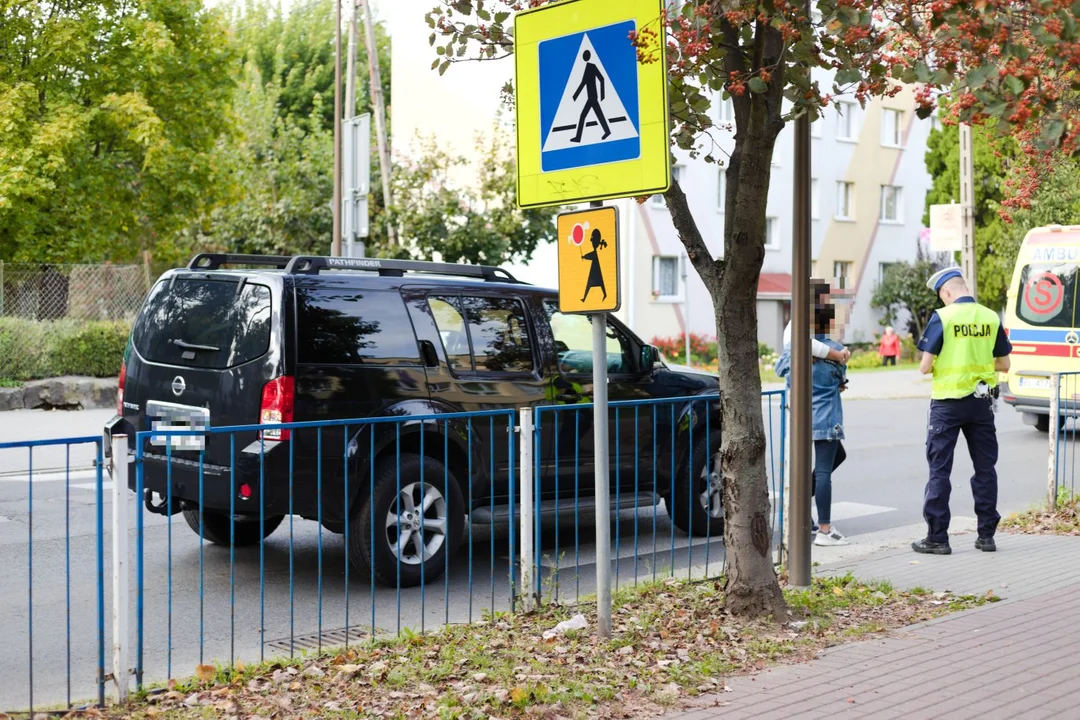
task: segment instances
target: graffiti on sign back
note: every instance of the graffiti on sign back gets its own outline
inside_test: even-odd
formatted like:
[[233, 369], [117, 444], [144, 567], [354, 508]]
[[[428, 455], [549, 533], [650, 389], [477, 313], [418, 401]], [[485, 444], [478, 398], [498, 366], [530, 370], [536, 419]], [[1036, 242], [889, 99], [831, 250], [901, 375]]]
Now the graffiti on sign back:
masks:
[[1044, 319], [1057, 314], [1060, 310], [1064, 299], [1064, 288], [1061, 279], [1053, 273], [1043, 272], [1030, 279], [1024, 289], [1024, 303], [1029, 313]]

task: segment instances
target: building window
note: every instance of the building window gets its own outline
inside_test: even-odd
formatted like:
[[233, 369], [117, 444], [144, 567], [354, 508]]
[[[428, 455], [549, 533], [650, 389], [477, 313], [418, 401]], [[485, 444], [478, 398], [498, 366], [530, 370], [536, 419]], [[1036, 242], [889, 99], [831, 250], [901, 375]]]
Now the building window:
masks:
[[898, 223], [903, 221], [902, 210], [902, 188], [895, 186], [882, 186], [881, 195], [881, 208], [880, 221]]
[[833, 266], [833, 271], [835, 287], [843, 291], [851, 289], [851, 275], [852, 263], [849, 261], [834, 261]]
[[724, 213], [726, 209], [726, 192], [727, 188], [726, 177], [726, 168], [719, 168], [717, 175], [718, 179], [717, 190], [717, 211], [720, 213]]
[[[652, 196], [651, 204], [655, 207], [666, 207], [666, 202], [663, 195], [659, 194]], [[671, 169], [671, 176], [673, 181], [681, 181], [681, 173], [683, 165], [674, 165]]]
[[854, 220], [854, 183], [845, 181], [837, 181], [837, 196], [836, 219], [841, 220]]
[[735, 118], [734, 108], [732, 98], [723, 98], [723, 90], [717, 94], [717, 101], [720, 123], [735, 123]]
[[941, 131], [941, 124], [939, 116], [936, 110], [930, 116], [931, 130], [934, 131], [934, 130]]
[[675, 256], [653, 256], [653, 270], [652, 293], [655, 300], [666, 301], [680, 300], [679, 281], [679, 258]]
[[881, 145], [885, 147], [898, 148], [902, 147], [903, 111], [892, 109], [883, 109], [881, 132]]
[[766, 220], [766, 226], [765, 249], [770, 250], [780, 250], [780, 243], [778, 227], [778, 221], [776, 217], [768, 217]]
[[811, 181], [810, 192], [811, 214], [812, 219], [820, 219], [819, 184], [817, 179], [813, 178]]
[[823, 138], [824, 118], [820, 114], [811, 124], [811, 135], [815, 138]]
[[841, 102], [836, 105], [840, 113], [838, 117], [838, 130], [837, 139], [854, 142], [858, 140], [860, 130], [859, 119], [859, 106], [851, 102]]
[[879, 264], [879, 277], [878, 279], [879, 283], [884, 283], [885, 280], [892, 268], [899, 264], [895, 262], [883, 262]]

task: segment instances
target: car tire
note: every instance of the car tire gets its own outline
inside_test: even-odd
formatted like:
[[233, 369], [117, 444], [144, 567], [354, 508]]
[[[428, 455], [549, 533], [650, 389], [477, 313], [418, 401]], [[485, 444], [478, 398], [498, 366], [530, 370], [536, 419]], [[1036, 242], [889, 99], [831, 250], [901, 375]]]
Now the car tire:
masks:
[[[453, 474], [448, 472], [442, 462], [433, 458], [408, 454], [400, 457], [400, 467], [391, 459], [380, 464], [376, 470], [373, 493], [361, 500], [350, 522], [349, 552], [352, 565], [363, 578], [373, 574], [376, 581], [387, 587], [412, 587], [435, 580], [445, 572], [448, 554], [455, 556], [462, 539], [465, 513], [461, 490]], [[421, 489], [426, 512], [415, 513], [421, 503]], [[421, 536], [423, 541], [421, 561]]]
[[[1034, 428], [1038, 431], [1044, 433], [1048, 433], [1051, 425], [1049, 415], [1038, 415]], [[1067, 419], [1065, 416], [1059, 416], [1058, 429], [1060, 430], [1065, 427]]]
[[669, 515], [674, 525], [687, 534], [698, 537], [722, 537], [724, 528], [723, 485], [719, 449], [722, 437], [720, 432], [712, 432], [707, 440], [704, 435], [694, 443], [692, 457], [693, 465], [699, 469], [693, 474], [692, 483], [688, 477], [685, 463], [675, 480], [672, 496], [667, 504]]
[[[212, 510], [202, 509], [202, 537], [210, 542], [228, 547], [232, 538], [232, 546], [239, 547], [253, 545], [274, 532], [284, 519], [283, 515], [266, 516], [263, 520], [261, 529], [259, 516], [243, 515], [236, 515], [235, 530], [231, 529], [230, 514]], [[184, 518], [191, 529], [198, 535], [200, 531], [200, 509], [197, 507], [183, 510]]]

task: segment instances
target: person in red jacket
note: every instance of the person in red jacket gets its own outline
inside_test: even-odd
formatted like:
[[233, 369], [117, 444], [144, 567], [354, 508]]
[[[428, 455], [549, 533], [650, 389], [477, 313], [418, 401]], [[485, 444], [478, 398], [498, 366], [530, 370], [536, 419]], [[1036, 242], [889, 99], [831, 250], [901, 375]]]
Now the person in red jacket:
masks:
[[886, 327], [885, 331], [880, 340], [879, 353], [882, 358], [883, 366], [891, 365], [895, 366], [900, 353], [900, 339], [892, 327]]

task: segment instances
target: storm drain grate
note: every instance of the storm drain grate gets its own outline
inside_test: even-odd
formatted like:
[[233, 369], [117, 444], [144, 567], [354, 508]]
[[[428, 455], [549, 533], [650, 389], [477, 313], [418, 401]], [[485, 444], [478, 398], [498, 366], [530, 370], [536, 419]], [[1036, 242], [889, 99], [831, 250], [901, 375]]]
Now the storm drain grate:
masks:
[[[345, 628], [294, 636], [291, 642], [293, 652], [308, 651], [316, 651], [320, 648], [337, 647], [354, 644], [371, 636], [370, 629], [363, 629], [354, 627], [347, 630]], [[286, 654], [290, 652], [290, 639], [288, 637], [271, 641], [266, 644], [267, 648]]]

